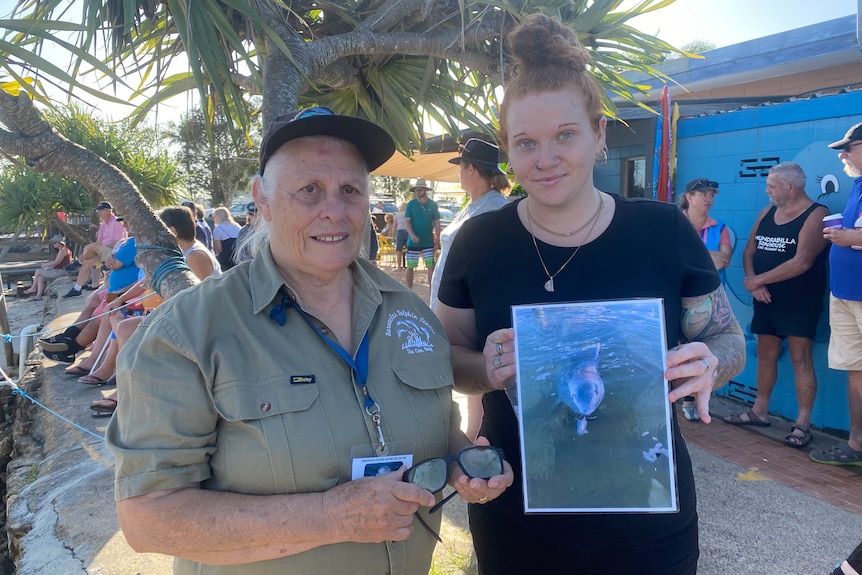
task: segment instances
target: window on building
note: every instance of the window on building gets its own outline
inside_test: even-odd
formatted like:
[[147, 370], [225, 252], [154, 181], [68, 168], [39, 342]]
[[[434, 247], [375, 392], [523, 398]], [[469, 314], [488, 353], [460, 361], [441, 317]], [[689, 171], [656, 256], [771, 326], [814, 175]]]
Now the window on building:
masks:
[[624, 179], [622, 188], [623, 194], [627, 197], [646, 197], [646, 182], [645, 175], [646, 161], [645, 156], [626, 158], [625, 163]]

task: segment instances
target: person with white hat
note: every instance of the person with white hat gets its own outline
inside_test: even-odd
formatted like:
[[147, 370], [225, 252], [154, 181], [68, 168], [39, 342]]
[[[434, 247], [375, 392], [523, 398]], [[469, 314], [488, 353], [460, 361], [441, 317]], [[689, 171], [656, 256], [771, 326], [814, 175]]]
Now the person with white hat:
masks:
[[32, 301], [40, 301], [48, 281], [65, 276], [66, 272], [63, 268], [71, 263], [72, 258], [71, 252], [66, 245], [64, 239], [61, 235], [57, 234], [51, 238], [52, 245], [57, 250], [57, 254], [54, 260], [41, 264], [40, 268], [35, 271], [31, 287], [23, 293], [36, 295]]
[[415, 194], [415, 198], [409, 202], [406, 208], [404, 221], [408, 236], [406, 255], [407, 268], [405, 278], [406, 285], [409, 289], [413, 289], [414, 273], [418, 267], [420, 257], [424, 261], [428, 276], [428, 285], [431, 286], [435, 265], [435, 253], [439, 246], [439, 241], [441, 230], [439, 209], [436, 203], [427, 195], [432, 189], [427, 184], [424, 178], [418, 178], [410, 189]]
[[826, 227], [823, 231], [824, 237], [832, 243], [829, 255], [830, 283], [829, 318], [831, 331], [828, 352], [828, 368], [847, 371], [850, 420], [850, 430], [848, 441], [823, 449], [814, 450], [808, 456], [815, 462], [832, 465], [862, 467], [862, 331], [859, 326], [862, 321], [862, 251], [853, 247], [862, 244], [862, 232], [855, 225], [857, 218], [862, 217], [862, 122], [850, 127], [842, 139], [829, 144], [830, 148], [839, 152], [838, 157], [844, 165], [844, 172], [854, 180], [843, 214], [843, 227]]

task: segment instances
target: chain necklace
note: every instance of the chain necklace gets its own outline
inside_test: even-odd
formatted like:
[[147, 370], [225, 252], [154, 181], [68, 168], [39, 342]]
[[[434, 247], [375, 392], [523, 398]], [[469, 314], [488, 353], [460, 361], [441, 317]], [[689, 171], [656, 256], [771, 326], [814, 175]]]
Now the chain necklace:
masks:
[[593, 216], [578, 228], [570, 232], [556, 232], [544, 226], [537, 221], [532, 220], [533, 224], [540, 229], [550, 234], [561, 237], [569, 237], [582, 231], [594, 221], [603, 206], [603, 199], [601, 193], [599, 192], [600, 201], [599, 206]]
[[[554, 279], [573, 259], [584, 244], [578, 245], [572, 254], [553, 275], [549, 272], [538, 247], [536, 239], [532, 231], [532, 224], [535, 224], [542, 229], [545, 229], [538, 224], [533, 218], [530, 211], [528, 198], [526, 208], [529, 230], [536, 252], [544, 271], [548, 277], [548, 281], [544, 285], [544, 289], [548, 292], [554, 292]], [[584, 243], [588, 240], [594, 229], [604, 205], [603, 195], [599, 192], [600, 203], [597, 210], [587, 223], [591, 225], [588, 233], [585, 239]]]

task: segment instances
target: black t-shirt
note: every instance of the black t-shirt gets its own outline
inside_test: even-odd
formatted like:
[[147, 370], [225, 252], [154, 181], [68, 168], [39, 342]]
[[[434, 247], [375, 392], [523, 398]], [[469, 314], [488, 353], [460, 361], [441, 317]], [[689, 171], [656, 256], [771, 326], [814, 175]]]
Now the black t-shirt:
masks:
[[[817, 256], [811, 267], [800, 275], [783, 281], [766, 285], [771, 297], [771, 303], [767, 304], [754, 300], [754, 306], [787, 312], [821, 311], [826, 287], [826, 262], [828, 255], [828, 250], [824, 248]], [[776, 207], [772, 207], [759, 223], [755, 236], [756, 251], [753, 256], [753, 269], [756, 274], [764, 273], [793, 258], [797, 253], [799, 236], [805, 222], [813, 211], [823, 205], [813, 202], [810, 207], [792, 221], [780, 225], [775, 222], [774, 218]]]
[[[480, 350], [491, 331], [512, 326], [511, 305], [645, 297], [663, 298], [668, 346], [676, 346], [681, 334], [681, 298], [707, 294], [718, 288], [721, 283], [701, 238], [676, 206], [642, 199], [628, 199], [612, 194], [617, 208], [611, 224], [599, 238], [584, 246], [554, 279], [555, 292], [549, 293], [543, 288], [547, 279], [530, 236], [518, 218], [516, 204], [466, 221], [452, 245], [439, 292], [440, 301], [450, 307], [474, 309]], [[674, 415], [673, 428], [681, 512], [673, 514], [524, 515], [517, 420], [504, 391], [484, 395], [485, 412], [481, 432], [494, 445], [502, 447], [515, 471], [515, 483], [498, 500], [482, 506], [470, 506], [471, 524], [483, 530], [496, 528], [509, 533], [521, 531], [531, 539], [548, 543], [546, 550], [526, 549], [522, 550], [534, 558], [576, 548], [586, 552], [605, 550], [631, 550], [634, 546], [659, 541], [690, 526], [696, 515], [694, 485], [690, 460]], [[572, 254], [572, 247], [561, 248], [537, 242], [549, 271], [555, 272]], [[473, 533], [477, 545], [494, 545], [494, 533]]]

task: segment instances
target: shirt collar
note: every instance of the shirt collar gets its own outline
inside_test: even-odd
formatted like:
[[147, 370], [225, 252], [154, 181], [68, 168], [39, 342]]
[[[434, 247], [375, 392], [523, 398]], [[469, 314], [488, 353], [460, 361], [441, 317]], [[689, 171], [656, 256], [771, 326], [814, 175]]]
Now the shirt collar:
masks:
[[[286, 288], [289, 296], [295, 300], [300, 300], [292, 287], [288, 285], [280, 274], [273, 260], [269, 244], [265, 244], [258, 252], [249, 264], [249, 279], [253, 313], [260, 313], [270, 305], [279, 293], [282, 287]], [[383, 300], [381, 292], [394, 292], [400, 290], [400, 284], [389, 277], [375, 266], [359, 258], [349, 265], [353, 275], [354, 292], [363, 295], [372, 302], [379, 305]]]

